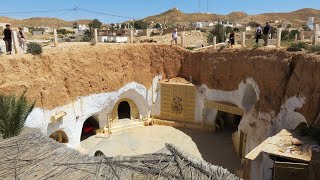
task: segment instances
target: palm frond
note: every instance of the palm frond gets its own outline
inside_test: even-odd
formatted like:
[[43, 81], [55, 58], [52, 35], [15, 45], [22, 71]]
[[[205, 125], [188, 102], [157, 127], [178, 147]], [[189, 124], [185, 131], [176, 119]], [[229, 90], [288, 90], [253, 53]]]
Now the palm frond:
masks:
[[8, 138], [19, 135], [23, 129], [25, 125], [26, 120], [28, 116], [31, 112], [34, 107], [35, 103], [35, 100], [32, 104], [28, 103], [26, 96], [26, 91], [24, 91], [18, 98], [14, 95], [6, 95], [0, 94], [0, 134], [4, 138]]

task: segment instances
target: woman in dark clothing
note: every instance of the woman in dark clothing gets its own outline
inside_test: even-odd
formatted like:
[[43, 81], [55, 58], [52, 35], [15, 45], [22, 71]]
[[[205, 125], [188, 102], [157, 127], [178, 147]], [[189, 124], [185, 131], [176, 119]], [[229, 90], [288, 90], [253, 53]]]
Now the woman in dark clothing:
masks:
[[12, 50], [12, 32], [10, 28], [10, 25], [8, 24], [7, 23], [6, 28], [3, 32], [4, 36], [3, 40], [4, 40], [6, 45], [6, 49], [7, 55], [11, 54]]
[[233, 31], [232, 31], [229, 36], [229, 42], [231, 46], [229, 47], [233, 48], [233, 46], [235, 43], [235, 35]]

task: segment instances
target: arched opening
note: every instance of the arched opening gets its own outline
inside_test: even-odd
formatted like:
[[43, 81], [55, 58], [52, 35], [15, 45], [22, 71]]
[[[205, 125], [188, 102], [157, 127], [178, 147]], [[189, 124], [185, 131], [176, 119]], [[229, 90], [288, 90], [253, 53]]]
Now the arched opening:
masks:
[[68, 143], [68, 138], [65, 132], [61, 130], [59, 130], [54, 132], [49, 136], [49, 137], [55, 140], [60, 143]]
[[239, 125], [242, 119], [242, 115], [232, 113], [219, 110], [218, 109], [217, 114], [215, 120], [216, 127], [216, 131], [219, 132], [220, 136], [223, 137], [225, 142], [229, 142], [233, 144], [234, 149], [234, 153], [240, 158], [238, 162], [245, 156], [245, 142], [246, 136], [240, 129], [240, 133], [238, 130]]
[[245, 87], [243, 96], [242, 101], [242, 105], [245, 109], [250, 110], [256, 103], [258, 99], [257, 95], [255, 91], [255, 90], [251, 84], [247, 84]]
[[100, 129], [99, 128], [99, 124], [98, 120], [97, 120], [92, 116], [88, 118], [84, 123], [82, 129], [81, 138], [80, 140], [82, 141], [94, 135], [96, 135], [96, 130]]
[[97, 157], [106, 157], [102, 151], [99, 150], [95, 152], [94, 156]]
[[127, 101], [124, 101], [120, 102], [120, 103], [118, 107], [118, 115], [119, 119], [131, 119], [131, 114], [130, 110], [131, 111], [129, 103]]
[[225, 112], [218, 110], [218, 112], [216, 118], [216, 127], [218, 131], [225, 131], [232, 132], [232, 133], [238, 130], [238, 127], [242, 118], [242, 116], [230, 113]]

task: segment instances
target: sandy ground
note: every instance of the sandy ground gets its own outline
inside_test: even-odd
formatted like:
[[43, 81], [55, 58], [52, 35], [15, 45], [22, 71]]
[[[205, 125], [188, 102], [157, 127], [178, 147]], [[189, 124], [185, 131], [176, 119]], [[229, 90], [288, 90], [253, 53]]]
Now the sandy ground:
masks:
[[240, 161], [234, 149], [231, 138], [231, 132], [219, 133], [212, 133], [202, 132], [195, 130], [177, 129], [172, 127], [155, 125], [157, 126], [136, 128], [136, 129], [118, 134], [112, 135], [110, 139], [104, 138], [91, 137], [88, 139], [82, 142], [78, 149], [80, 152], [88, 154], [92, 156], [98, 150], [102, 151], [107, 156], [115, 156], [119, 155], [128, 156], [143, 154], [153, 153], [163, 148], [166, 143], [171, 143], [188, 153], [201, 158], [215, 165], [218, 165], [228, 169], [232, 172], [240, 168]]

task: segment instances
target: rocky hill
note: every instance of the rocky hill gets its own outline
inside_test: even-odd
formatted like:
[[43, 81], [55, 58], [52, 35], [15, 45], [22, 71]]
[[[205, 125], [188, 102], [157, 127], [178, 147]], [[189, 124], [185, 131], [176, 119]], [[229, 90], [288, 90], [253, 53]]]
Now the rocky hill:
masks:
[[72, 26], [74, 22], [78, 22], [80, 24], [87, 24], [92, 21], [91, 20], [83, 19], [85, 20], [70, 21], [66, 21], [61, 19], [55, 18], [41, 17], [37, 17], [25, 19], [16, 19], [2, 16], [1, 18], [0, 16], [0, 22], [9, 23], [13, 26], [16, 27], [22, 26], [23, 27], [43, 26], [54, 27], [70, 27]]
[[295, 11], [283, 13], [268, 13], [253, 15], [249, 15], [243, 12], [233, 12], [227, 15], [211, 14], [197, 13], [187, 14], [180, 11], [176, 9], [172, 9], [158, 15], [147, 17], [142, 20], [149, 22], [156, 22], [168, 24], [190, 24], [191, 22], [202, 21], [223, 20], [237, 21], [239, 23], [246, 23], [252, 21], [263, 22], [269, 20], [286, 20], [293, 24], [300, 25], [306, 23], [309, 17], [316, 17], [316, 21], [320, 19], [320, 10], [313, 9], [309, 8], [306, 8]]

